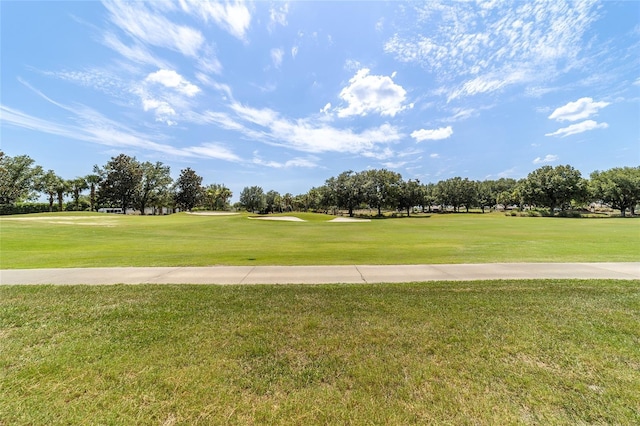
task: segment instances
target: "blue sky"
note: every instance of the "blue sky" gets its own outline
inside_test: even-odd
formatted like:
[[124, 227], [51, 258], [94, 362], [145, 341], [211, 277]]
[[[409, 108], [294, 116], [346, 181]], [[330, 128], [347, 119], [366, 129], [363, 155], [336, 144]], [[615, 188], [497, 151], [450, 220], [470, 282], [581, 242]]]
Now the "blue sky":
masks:
[[469, 2], [232, 2], [211, 3], [183, 0], [143, 2], [1, 2], [1, 147], [9, 156], [28, 154], [39, 164], [68, 179], [91, 173], [94, 164], [103, 165], [112, 157], [123, 152], [140, 160], [170, 164], [173, 178], [188, 166], [204, 177], [204, 183], [226, 183], [237, 199], [243, 187], [257, 185], [284, 193], [301, 194], [343, 171], [387, 168], [401, 173], [403, 178], [434, 182], [456, 176], [474, 179], [521, 178], [542, 165], [570, 164], [587, 176], [594, 170], [640, 165], [640, 2], [487, 1]]

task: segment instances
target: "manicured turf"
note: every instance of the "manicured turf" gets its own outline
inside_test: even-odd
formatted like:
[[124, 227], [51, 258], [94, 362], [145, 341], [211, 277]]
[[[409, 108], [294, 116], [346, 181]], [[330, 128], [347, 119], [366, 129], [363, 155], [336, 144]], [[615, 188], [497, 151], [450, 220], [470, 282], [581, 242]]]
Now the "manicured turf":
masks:
[[0, 287], [0, 425], [114, 424], [640, 424], [640, 294], [638, 281], [523, 281], [331, 286], [33, 286]]
[[150, 217], [97, 214], [56, 214], [0, 217], [2, 268], [141, 266], [277, 265], [486, 263], [491, 262], [569, 262], [640, 261], [640, 222], [636, 219], [585, 219], [506, 217], [502, 214], [452, 214], [393, 219], [380, 219], [365, 223], [327, 223], [332, 216], [313, 214], [294, 214], [308, 222], [284, 222], [249, 220], [246, 215], [228, 216], [199, 216], [182, 214], [160, 217]]

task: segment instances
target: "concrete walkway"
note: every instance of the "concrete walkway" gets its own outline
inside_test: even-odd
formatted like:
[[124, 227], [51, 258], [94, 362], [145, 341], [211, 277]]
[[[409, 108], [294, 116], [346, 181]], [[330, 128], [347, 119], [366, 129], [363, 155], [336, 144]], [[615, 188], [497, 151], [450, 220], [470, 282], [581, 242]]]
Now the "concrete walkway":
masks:
[[463, 281], [467, 280], [571, 278], [584, 279], [613, 279], [640, 280], [640, 262], [625, 263], [512, 263], [478, 264], [402, 265], [296, 266], [254, 266], [176, 267], [145, 267], [83, 268], [0, 270], [0, 285], [44, 284], [67, 285], [79, 284], [98, 285], [125, 284], [294, 284], [353, 283], [382, 283], [424, 281]]

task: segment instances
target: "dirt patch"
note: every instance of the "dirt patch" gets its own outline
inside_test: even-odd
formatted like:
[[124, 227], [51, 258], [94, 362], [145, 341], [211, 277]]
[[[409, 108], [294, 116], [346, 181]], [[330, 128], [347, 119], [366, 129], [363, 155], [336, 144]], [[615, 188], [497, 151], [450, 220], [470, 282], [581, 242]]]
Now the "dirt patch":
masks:
[[261, 220], [282, 221], [302, 222], [306, 221], [297, 217], [289, 216], [271, 216], [259, 217], [253, 216], [255, 217], [247, 217], [250, 219]]

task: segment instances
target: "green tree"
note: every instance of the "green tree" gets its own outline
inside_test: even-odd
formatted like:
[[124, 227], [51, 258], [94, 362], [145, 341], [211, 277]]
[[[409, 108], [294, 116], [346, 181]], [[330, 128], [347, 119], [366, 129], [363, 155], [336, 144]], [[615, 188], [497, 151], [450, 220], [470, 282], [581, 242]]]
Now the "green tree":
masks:
[[170, 174], [170, 167], [165, 165], [161, 161], [154, 164], [150, 162], [145, 162], [140, 165], [142, 172], [142, 176], [140, 184], [137, 189], [134, 203], [141, 214], [144, 214], [146, 207], [157, 205], [163, 195], [167, 193], [172, 182]]
[[202, 193], [202, 177], [196, 174], [196, 172], [190, 168], [182, 169], [178, 179], [176, 180], [174, 188], [175, 192], [175, 201], [178, 207], [182, 210], [190, 211], [200, 202]]
[[56, 192], [58, 203], [58, 211], [62, 211], [64, 210], [63, 206], [64, 196], [71, 192], [71, 186], [69, 181], [62, 179], [58, 182], [56, 188]]
[[477, 196], [476, 183], [467, 178], [455, 177], [438, 182], [435, 189], [437, 202], [445, 208], [447, 206], [452, 206], [455, 212], [458, 212], [461, 206], [465, 206], [468, 213], [469, 208], [475, 204]]
[[570, 204], [572, 200], [584, 198], [586, 190], [586, 185], [579, 171], [568, 165], [560, 165], [555, 167], [548, 166], [544, 166], [530, 173], [520, 187], [524, 201], [529, 202], [535, 205], [549, 208], [552, 215], [556, 208], [564, 208]]
[[374, 170], [368, 170], [363, 174], [364, 198], [371, 208], [376, 208], [378, 216], [382, 216], [382, 208], [393, 207], [397, 204], [397, 199], [402, 179], [401, 174], [384, 169], [380, 170], [372, 169]]
[[424, 213], [426, 207], [428, 208], [428, 212], [432, 212], [432, 206], [437, 202], [436, 195], [436, 191], [435, 189], [436, 185], [432, 183], [422, 184], [421, 193], [422, 197], [421, 198], [420, 204]]
[[53, 170], [48, 170], [39, 180], [37, 185], [38, 191], [42, 192], [48, 196], [49, 208], [49, 212], [53, 212], [53, 205], [57, 195], [58, 189], [61, 185], [64, 180], [56, 174]]
[[612, 206], [612, 207], [620, 210], [623, 217], [624, 217], [628, 208], [633, 216], [635, 213], [635, 207], [640, 201], [640, 166], [636, 167], [622, 167], [614, 168], [604, 171], [595, 171], [590, 175], [589, 188], [594, 198]]
[[103, 168], [95, 168], [101, 177], [98, 192], [98, 198], [108, 205], [120, 207], [124, 215], [127, 208], [133, 207], [136, 198], [137, 192], [142, 182], [143, 170], [139, 162], [133, 157], [128, 156], [124, 154], [121, 154], [116, 157], [112, 157]]
[[419, 180], [414, 181], [410, 179], [410, 180], [405, 182], [401, 182], [397, 199], [398, 201], [398, 207], [406, 210], [408, 216], [410, 216], [410, 210], [416, 206], [421, 205], [423, 198], [423, 191], [421, 186]]
[[73, 205], [75, 210], [80, 210], [80, 196], [82, 191], [89, 188], [86, 178], [82, 177], [78, 177], [69, 181], [69, 185], [71, 193], [73, 197]]
[[364, 194], [363, 175], [349, 170], [342, 173], [336, 177], [328, 179], [325, 184], [332, 194], [324, 193], [325, 197], [329, 197], [324, 202], [334, 201], [337, 207], [347, 209], [348, 213], [351, 218], [354, 214], [354, 209], [358, 208], [364, 201]]
[[[97, 202], [96, 193], [96, 189], [101, 182], [101, 178], [99, 174], [90, 174], [84, 177], [84, 178], [87, 183], [90, 190], [89, 203], [90, 201], [90, 211], [96, 210], [96, 200]], [[98, 166], [94, 166], [94, 170], [99, 170]]]
[[266, 213], [271, 213], [276, 211], [281, 212], [282, 209], [281, 196], [278, 192], [274, 190], [269, 190], [265, 195], [265, 209]]
[[18, 201], [31, 198], [33, 191], [39, 192], [37, 188], [39, 178], [43, 175], [43, 171], [41, 167], [34, 164], [34, 160], [25, 155], [10, 157], [0, 150], [0, 205], [12, 205]]
[[293, 211], [294, 198], [292, 194], [291, 193], [287, 193], [282, 196], [282, 207], [283, 207], [285, 211], [290, 212], [288, 211]]
[[203, 188], [204, 205], [210, 210], [227, 210], [229, 207], [229, 200], [232, 196], [232, 191], [224, 185], [218, 184], [212, 184]]
[[248, 211], [252, 212], [256, 212], [263, 211], [266, 204], [265, 195], [262, 188], [258, 186], [252, 186], [243, 188], [239, 200], [242, 206]]

